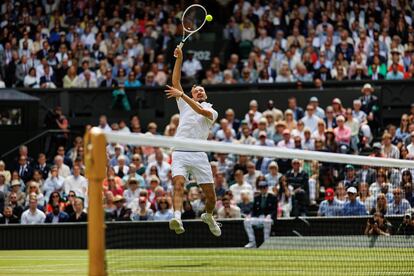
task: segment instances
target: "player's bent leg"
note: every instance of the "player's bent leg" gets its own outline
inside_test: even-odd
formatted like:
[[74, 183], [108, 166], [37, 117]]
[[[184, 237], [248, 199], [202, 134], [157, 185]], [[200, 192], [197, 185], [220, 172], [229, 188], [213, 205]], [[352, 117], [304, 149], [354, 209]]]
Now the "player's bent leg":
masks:
[[213, 216], [213, 212], [216, 204], [216, 195], [214, 190], [214, 186], [211, 182], [207, 184], [199, 184], [202, 189], [206, 197], [206, 213], [202, 214], [201, 217], [202, 221], [208, 225], [210, 230], [213, 235], [218, 236], [216, 237], [221, 236], [221, 233], [220, 224], [216, 222]]
[[174, 219], [173, 217], [169, 222], [169, 228], [174, 231], [177, 233], [175, 234], [181, 234], [185, 232], [181, 219], [181, 213], [183, 201], [184, 188], [185, 180], [184, 176], [179, 176], [179, 175], [173, 177], [173, 184], [174, 188], [173, 199]]

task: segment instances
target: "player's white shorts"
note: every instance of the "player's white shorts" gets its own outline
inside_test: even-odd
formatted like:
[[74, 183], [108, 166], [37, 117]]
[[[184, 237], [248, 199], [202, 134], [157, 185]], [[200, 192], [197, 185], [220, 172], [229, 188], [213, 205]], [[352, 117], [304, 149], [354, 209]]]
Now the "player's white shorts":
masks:
[[203, 184], [214, 183], [210, 163], [209, 163], [207, 154], [204, 152], [178, 151], [174, 151], [172, 154], [172, 164], [171, 168], [173, 177], [180, 175], [185, 177], [187, 180], [190, 173], [194, 177], [198, 184]]

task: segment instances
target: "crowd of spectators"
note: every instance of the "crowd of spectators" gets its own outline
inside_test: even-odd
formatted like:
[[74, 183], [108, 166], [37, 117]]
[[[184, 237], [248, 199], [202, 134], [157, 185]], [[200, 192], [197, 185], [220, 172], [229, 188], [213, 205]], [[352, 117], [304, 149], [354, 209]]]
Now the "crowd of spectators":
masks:
[[[285, 217], [301, 215], [338, 216], [364, 215], [379, 212], [385, 215], [405, 214], [414, 204], [413, 170], [382, 167], [377, 167], [373, 164], [364, 166], [280, 158], [276, 159], [251, 156], [217, 153], [211, 152], [209, 156], [213, 173], [215, 189], [218, 198], [216, 214], [219, 218], [251, 217], [254, 207], [252, 199], [266, 187], [266, 192], [274, 195], [277, 200], [274, 216]], [[339, 98], [334, 99], [330, 106], [320, 107], [316, 97], [310, 98], [305, 110], [298, 106], [295, 97], [288, 98], [288, 110], [279, 110], [271, 99], [262, 110], [255, 100], [250, 101], [248, 113], [237, 117], [232, 109], [228, 109], [212, 127], [209, 139], [221, 142], [305, 150], [408, 160], [414, 159], [414, 104], [408, 114], [402, 114], [399, 126], [392, 124], [378, 128], [378, 105], [373, 86], [368, 83], [361, 88], [361, 97], [354, 100], [352, 108], [343, 106]], [[40, 153], [35, 161], [30, 155], [26, 146], [22, 146], [13, 163], [0, 162], [0, 208], [5, 207], [2, 217], [11, 215], [23, 223], [38, 222], [86, 221], [88, 183], [84, 176], [84, 150], [82, 137], [76, 137], [71, 145], [61, 137], [52, 140], [48, 154]], [[108, 159], [107, 176], [103, 182], [104, 194], [104, 207], [107, 220], [169, 220], [172, 216], [172, 201], [171, 150], [153, 147], [140, 147], [111, 143], [106, 148]], [[109, 122], [103, 114], [96, 125], [104, 131], [174, 136], [179, 122], [179, 115], [173, 115], [165, 128], [161, 129], [152, 121], [145, 128], [137, 115], [131, 116], [130, 121]], [[199, 217], [204, 211], [206, 197], [191, 177], [186, 185], [183, 218], [190, 219]], [[378, 129], [379, 139], [374, 133], [373, 129]], [[86, 131], [93, 126], [87, 125]], [[65, 115], [60, 114], [56, 120]]]
[[[315, 82], [318, 87], [326, 80], [363, 79], [387, 79], [396, 80], [413, 78], [414, 69], [414, 46], [413, 5], [409, 0], [389, 1], [374, 0], [366, 1], [253, 1], [239, 0], [234, 2], [218, 1], [223, 8], [232, 14], [223, 28], [223, 34], [216, 37], [217, 41], [225, 41], [222, 51], [212, 58], [210, 63], [203, 66], [190, 51], [183, 65], [184, 77], [206, 84], [227, 83]], [[0, 87], [31, 87], [35, 88], [74, 87], [118, 87], [163, 86], [168, 81], [171, 69], [171, 53], [182, 33], [180, 18], [183, 8], [172, 0], [158, 3], [154, 1], [78, 1], [56, 0], [26, 1], [4, 0], [0, 7], [0, 77]]]

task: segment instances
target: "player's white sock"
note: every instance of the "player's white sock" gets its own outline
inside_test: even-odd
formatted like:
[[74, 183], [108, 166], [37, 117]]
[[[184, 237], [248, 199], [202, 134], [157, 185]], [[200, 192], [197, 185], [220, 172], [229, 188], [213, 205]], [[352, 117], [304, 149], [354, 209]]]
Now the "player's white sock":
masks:
[[174, 211], [174, 217], [177, 219], [181, 220], [181, 211]]

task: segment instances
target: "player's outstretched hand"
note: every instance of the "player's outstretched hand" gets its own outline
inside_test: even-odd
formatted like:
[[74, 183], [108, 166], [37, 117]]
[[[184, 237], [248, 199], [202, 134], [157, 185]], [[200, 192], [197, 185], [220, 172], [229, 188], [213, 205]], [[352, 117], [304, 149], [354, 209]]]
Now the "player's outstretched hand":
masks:
[[180, 60], [183, 56], [183, 55], [181, 47], [179, 47], [177, 46], [174, 51], [174, 57], [178, 58], [176, 59], [180, 58]]
[[165, 86], [169, 89], [166, 89], [165, 91], [168, 99], [171, 98], [177, 98], [181, 97], [184, 93], [185, 92], [181, 91], [180, 90], [168, 85]]

